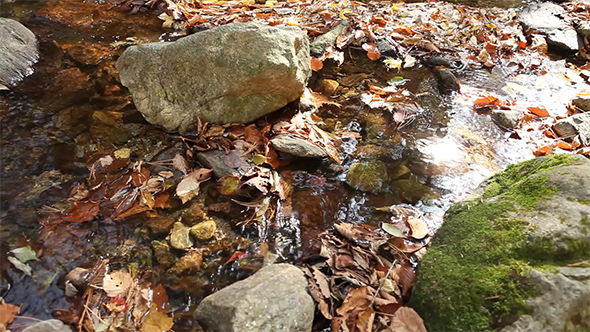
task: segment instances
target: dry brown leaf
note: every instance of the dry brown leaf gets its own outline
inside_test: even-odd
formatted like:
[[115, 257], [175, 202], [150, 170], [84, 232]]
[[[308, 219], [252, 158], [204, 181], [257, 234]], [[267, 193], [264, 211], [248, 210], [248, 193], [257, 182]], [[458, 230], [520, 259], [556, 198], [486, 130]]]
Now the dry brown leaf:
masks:
[[395, 313], [392, 319], [390, 326], [390, 332], [427, 332], [422, 319], [412, 308], [406, 307], [400, 307]]
[[425, 222], [421, 219], [417, 218], [412, 218], [407, 220], [407, 222], [412, 232], [411, 231], [411, 236], [416, 239], [421, 239], [425, 237], [429, 234], [429, 229]]
[[167, 331], [171, 329], [174, 324], [173, 318], [168, 316], [166, 313], [163, 313], [156, 310], [151, 310], [147, 316], [146, 319], [142, 325], [140, 331], [145, 332], [158, 332]]
[[4, 324], [5, 325], [12, 323], [16, 316], [20, 311], [20, 306], [17, 306], [12, 304], [4, 303], [3, 299], [0, 305], [0, 325]]
[[177, 186], [176, 190], [176, 194], [181, 200], [183, 204], [190, 200], [197, 195], [198, 195], [199, 191], [200, 182], [201, 182], [209, 178], [213, 170], [209, 169], [202, 168], [193, 172], [192, 172], [185, 176]]
[[88, 221], [94, 218], [99, 212], [99, 207], [100, 201], [87, 201], [83, 202], [75, 202], [73, 207], [67, 214], [66, 221], [75, 222], [83, 222]]
[[180, 154], [176, 154], [172, 161], [173, 166], [184, 174], [188, 174], [189, 171], [190, 173], [190, 168], [187, 160]]
[[103, 289], [109, 297], [114, 297], [118, 295], [125, 296], [134, 284], [134, 280], [131, 275], [127, 271], [123, 270], [118, 270], [104, 276], [103, 281]]

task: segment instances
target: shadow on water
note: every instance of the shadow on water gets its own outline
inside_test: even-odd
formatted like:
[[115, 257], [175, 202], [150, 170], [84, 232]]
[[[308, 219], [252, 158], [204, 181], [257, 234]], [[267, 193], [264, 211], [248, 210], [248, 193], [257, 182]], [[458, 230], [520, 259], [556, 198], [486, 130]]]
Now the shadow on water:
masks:
[[[224, 264], [236, 249], [254, 253], [264, 244], [282, 261], [295, 262], [303, 260], [316, 248], [316, 236], [338, 221], [377, 224], [390, 220], [390, 215], [376, 212], [373, 208], [410, 203], [422, 211], [431, 229], [436, 231], [449, 204], [467, 196], [488, 176], [509, 164], [533, 157], [525, 142], [512, 139], [487, 116], [475, 113], [472, 107], [474, 98], [491, 92], [562, 109], [577, 89], [549, 78], [566, 69], [563, 62], [547, 61], [545, 68], [549, 73], [540, 84], [536, 73], [516, 75], [512, 72], [479, 69], [457, 73], [462, 85], [462, 94], [442, 97], [436, 89], [436, 82], [429, 68], [395, 71], [386, 69], [382, 62], [370, 61], [362, 50], [349, 49], [343, 66], [328, 65], [313, 76], [310, 85], [315, 91], [326, 78], [338, 82], [340, 87], [334, 95], [342, 107], [322, 106], [317, 113], [323, 118], [325, 130], [354, 132], [359, 134], [342, 140], [343, 164], [336, 166], [327, 161], [295, 162], [279, 172], [293, 184], [292, 216], [288, 218], [279, 215], [261, 230], [231, 226], [229, 232], [239, 233], [242, 237], [220, 243], [207, 244], [207, 267], [196, 276], [172, 278], [156, 267], [149, 242], [155, 238], [141, 225], [145, 221], [134, 217], [118, 222], [72, 223], [64, 227], [42, 227], [39, 211], [45, 205], [59, 208], [73, 187], [88, 177], [87, 162], [124, 146], [134, 146], [136, 159], [156, 155], [175, 143], [172, 137], [146, 123], [134, 108], [128, 93], [118, 82], [114, 61], [127, 45], [138, 41], [158, 41], [162, 34], [161, 23], [153, 13], [142, 12], [132, 15], [107, 3], [55, 0], [2, 5], [2, 16], [17, 18], [39, 36], [41, 58], [33, 74], [11, 91], [0, 91], [1, 136], [0, 239], [1, 272], [0, 295], [8, 302], [22, 304], [21, 314], [42, 319], [51, 317], [54, 310], [66, 310], [77, 303], [63, 295], [63, 275], [77, 266], [91, 267], [99, 258], [110, 257], [115, 265], [133, 263], [143, 269], [152, 269], [148, 278], [155, 283], [164, 282], [169, 290], [176, 317], [190, 328], [190, 310], [205, 296], [253, 273], [264, 264], [262, 258], [253, 255], [233, 264]], [[362, 95], [371, 85], [386, 86], [399, 75], [406, 80], [404, 87], [411, 92], [417, 105], [407, 125], [398, 126], [388, 108], [367, 106]], [[366, 160], [379, 160], [387, 170], [385, 189], [377, 192], [355, 190], [346, 183], [347, 172], [353, 165]], [[10, 249], [30, 244], [42, 259], [33, 264], [33, 277], [27, 277], [9, 265], [5, 255]], [[229, 202], [211, 186], [203, 189], [206, 204]], [[242, 210], [212, 215], [229, 224]], [[560, 98], [553, 98], [546, 91], [558, 91]]]

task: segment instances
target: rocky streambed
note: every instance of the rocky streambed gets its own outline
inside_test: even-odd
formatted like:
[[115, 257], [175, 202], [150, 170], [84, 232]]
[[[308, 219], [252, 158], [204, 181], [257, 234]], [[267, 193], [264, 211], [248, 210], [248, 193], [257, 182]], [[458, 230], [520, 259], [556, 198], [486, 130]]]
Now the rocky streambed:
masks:
[[[367, 318], [381, 331], [412, 322], [412, 331], [423, 331], [422, 320], [407, 304], [416, 309], [429, 330], [503, 329], [509, 331], [529, 328], [574, 330], [588, 328], [587, 314], [582, 309], [588, 293], [587, 252], [588, 211], [587, 158], [570, 156], [544, 157], [497, 174], [478, 190], [479, 183], [508, 165], [552, 152], [584, 154], [589, 138], [587, 113], [588, 69], [583, 64], [585, 46], [583, 27], [559, 20], [557, 31], [524, 22], [539, 11], [520, 11], [531, 53], [506, 56], [489, 46], [474, 59], [449, 49], [437, 50], [411, 40], [378, 39], [374, 46], [360, 18], [372, 9], [387, 18], [396, 5], [334, 6], [339, 14], [311, 10], [309, 16], [352, 18], [314, 31], [308, 25], [237, 23], [180, 38], [191, 21], [187, 6], [180, 16], [163, 4], [79, 2], [67, 1], [3, 4], [2, 14], [26, 25], [36, 37], [39, 57], [29, 51], [1, 82], [2, 150], [1, 296], [7, 303], [23, 305], [11, 328], [16, 331], [51, 317], [92, 332], [114, 326], [125, 329], [195, 331], [205, 328], [229, 331], [323, 330], [330, 324], [335, 332], [353, 325], [363, 332]], [[405, 9], [396, 19], [451, 12], [445, 20], [453, 24], [478, 10], [460, 5], [433, 5], [431, 9], [419, 4]], [[498, 9], [486, 15], [510, 25], [518, 10]], [[248, 5], [257, 18], [268, 19], [266, 6]], [[464, 199], [472, 199], [452, 207], [439, 234], [433, 238], [449, 206]], [[568, 3], [579, 17], [588, 7], [582, 3]], [[577, 59], [570, 36], [582, 37]], [[558, 17], [562, 11], [547, 4], [547, 16]], [[372, 17], [373, 25], [387, 27], [386, 19]], [[546, 57], [543, 45], [560, 54]], [[547, 294], [560, 301], [546, 307]], [[21, 25], [2, 19], [15, 32]], [[33, 46], [32, 38], [15, 38]], [[210, 16], [209, 23], [228, 18]]]

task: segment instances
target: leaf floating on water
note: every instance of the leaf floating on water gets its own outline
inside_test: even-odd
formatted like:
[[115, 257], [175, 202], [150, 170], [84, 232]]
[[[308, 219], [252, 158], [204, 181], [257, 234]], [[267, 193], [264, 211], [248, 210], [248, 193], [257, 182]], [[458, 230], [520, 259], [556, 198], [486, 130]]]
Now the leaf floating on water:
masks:
[[395, 237], [403, 237], [405, 236], [402, 230], [396, 226], [392, 224], [388, 223], [383, 223], [382, 225], [382, 229], [389, 234]]
[[160, 312], [156, 310], [151, 310], [147, 316], [146, 319], [142, 325], [140, 331], [145, 332], [158, 332], [167, 331], [171, 329], [174, 324], [174, 320], [165, 313]]
[[83, 202], [75, 202], [73, 207], [67, 214], [66, 221], [75, 222], [83, 222], [91, 220], [99, 213], [99, 201], [87, 201]]
[[235, 176], [228, 175], [223, 177], [218, 180], [217, 187], [218, 191], [223, 195], [228, 196], [232, 196], [236, 194], [240, 188], [241, 184], [239, 178]]
[[28, 265], [22, 262], [15, 257], [9, 256], [8, 259], [14, 266], [16, 268], [24, 273], [29, 276], [32, 276], [32, 268]]
[[190, 173], [184, 177], [182, 181], [178, 184], [176, 190], [176, 194], [181, 200], [183, 204], [190, 200], [194, 197], [198, 195], [200, 183], [211, 177], [212, 170], [210, 169], [202, 168]]
[[389, 331], [394, 332], [427, 332], [422, 319], [412, 308], [406, 307], [400, 307], [395, 313], [390, 324]]
[[10, 253], [13, 253], [16, 258], [20, 261], [24, 263], [28, 261], [33, 260], [37, 261], [39, 260], [35, 253], [30, 246], [26, 246], [28, 247], [22, 247], [11, 250]]
[[428, 235], [429, 231], [428, 227], [425, 222], [421, 219], [417, 218], [412, 218], [407, 220], [408, 225], [409, 225], [412, 232], [412, 237], [416, 239], [421, 239]]
[[528, 107], [527, 109], [532, 113], [540, 117], [548, 117], [549, 115], [548, 111], [547, 110], [543, 108], [533, 107]]

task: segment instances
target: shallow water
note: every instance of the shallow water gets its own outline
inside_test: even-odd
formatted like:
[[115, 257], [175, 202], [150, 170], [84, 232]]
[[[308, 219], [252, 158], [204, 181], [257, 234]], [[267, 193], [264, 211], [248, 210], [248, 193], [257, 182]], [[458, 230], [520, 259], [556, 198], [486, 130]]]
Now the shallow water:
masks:
[[[61, 228], [42, 227], [39, 211], [43, 205], [57, 206], [69, 196], [71, 188], [88, 176], [86, 161], [114, 151], [116, 147], [134, 145], [138, 157], [154, 154], [175, 143], [172, 137], [147, 124], [132, 106], [128, 92], [117, 84], [113, 70], [114, 61], [123, 48], [116, 48], [111, 43], [133, 37], [150, 41], [168, 39], [154, 13], [128, 14], [106, 4], [66, 0], [22, 2], [2, 5], [2, 16], [17, 18], [40, 36], [41, 61], [35, 66], [35, 72], [11, 92], [0, 92], [0, 111], [2, 115], [0, 257], [2, 264], [2, 296], [10, 303], [23, 304], [21, 315], [44, 319], [77, 303], [63, 295], [63, 275], [76, 266], [90, 266], [100, 257], [112, 257], [116, 265], [134, 261], [147, 270], [154, 264], [151, 257], [141, 257], [151, 238], [137, 217], [115, 223], [101, 222], [69, 225]], [[488, 176], [512, 163], [532, 158], [532, 150], [524, 140], [512, 139], [487, 116], [473, 112], [473, 99], [493, 93], [536, 106], [542, 105], [553, 113], [565, 112], [565, 104], [586, 85], [561, 61], [545, 60], [539, 69], [516, 75], [508, 64], [500, 66], [503, 70], [474, 69], [458, 73], [463, 93], [443, 98], [431, 88], [437, 84], [427, 68], [405, 70], [401, 72], [387, 71], [382, 63], [369, 61], [363, 52], [352, 50], [343, 67], [328, 66], [311, 79], [344, 77], [364, 71], [379, 85], [386, 86], [388, 80], [400, 75], [409, 80], [405, 85], [414, 95], [430, 93], [416, 99], [421, 108], [407, 125], [398, 129], [387, 110], [367, 106], [359, 96], [351, 98], [339, 109], [323, 108], [317, 111], [327, 125], [339, 122], [343, 129], [360, 133], [360, 138], [342, 140], [343, 168], [335, 168], [327, 161], [292, 163], [280, 175], [291, 177], [294, 188], [292, 218], [278, 216], [260, 229], [233, 227], [233, 231], [248, 239], [244, 243], [236, 241], [210, 248], [209, 267], [194, 277], [171, 278], [155, 271], [152, 280], [168, 285], [175, 314], [186, 330], [190, 330], [190, 311], [204, 296], [251, 274], [262, 265], [262, 259], [253, 256], [235, 264], [222, 265], [236, 249], [254, 252], [265, 242], [281, 261], [300, 262], [308, 256], [317, 235], [337, 221], [377, 224], [390, 219], [389, 215], [373, 211], [375, 207], [412, 203], [422, 212], [431, 229], [436, 231], [449, 204], [466, 197]], [[393, 191], [378, 195], [356, 191], [344, 183], [346, 169], [352, 164], [364, 158], [357, 150], [366, 145], [382, 147], [386, 151], [378, 156], [391, 171], [405, 164], [411, 171], [410, 179], [435, 189], [439, 197], [409, 201]], [[7, 250], [29, 244], [41, 254], [41, 261], [33, 264], [34, 277], [30, 278], [10, 267], [6, 259]], [[224, 199], [212, 193], [207, 202], [214, 203]], [[214, 193], [212, 186], [202, 191]], [[539, 77], [540, 69], [548, 72]]]

